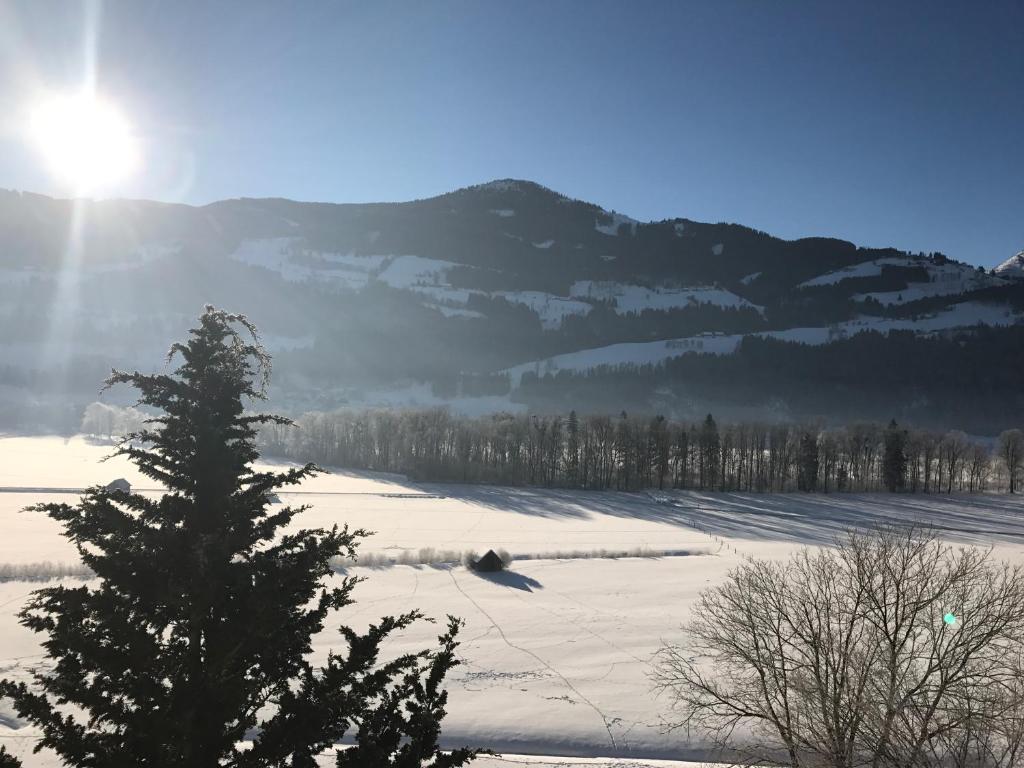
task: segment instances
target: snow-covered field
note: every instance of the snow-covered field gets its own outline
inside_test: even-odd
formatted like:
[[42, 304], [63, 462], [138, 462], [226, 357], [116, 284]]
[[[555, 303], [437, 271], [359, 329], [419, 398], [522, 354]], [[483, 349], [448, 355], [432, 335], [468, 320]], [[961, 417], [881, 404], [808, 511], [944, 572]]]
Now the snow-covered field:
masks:
[[[449, 612], [464, 617], [462, 664], [451, 673], [446, 742], [487, 746], [507, 754], [478, 763], [485, 768], [531, 763], [539, 768], [557, 765], [658, 766], [657, 760], [700, 760], [701, 744], [663, 731], [664, 702], [654, 697], [648, 677], [651, 656], [663, 641], [677, 638], [701, 589], [718, 582], [745, 556], [782, 557], [801, 544], [826, 544], [843, 528], [922, 519], [959, 541], [994, 545], [1001, 557], [1024, 558], [1024, 502], [1000, 496], [961, 497], [756, 495], [679, 492], [620, 494], [411, 483], [398, 476], [337, 472], [308, 480], [296, 493], [281, 493], [282, 501], [313, 504], [300, 523], [313, 527], [345, 522], [375, 530], [362, 549], [378, 558], [416, 559], [423, 547], [439, 552], [504, 548], [520, 558], [505, 574], [483, 577], [455, 564], [401, 565], [352, 569], [368, 579], [356, 589], [356, 602], [316, 639], [317, 657], [342, 644], [334, 625], [343, 622], [360, 627], [382, 615], [416, 607], [439, 619]], [[21, 492], [0, 492], [0, 563], [70, 562], [75, 554], [44, 516], [17, 511], [28, 503], [57, 499], [73, 501], [74, 493], [55, 493], [44, 488], [74, 489], [123, 476], [143, 489], [152, 485], [120, 460], [97, 463], [109, 448], [78, 438], [0, 438], [0, 488], [20, 488]], [[17, 625], [15, 614], [38, 583], [0, 581], [0, 673], [23, 679], [42, 659], [36, 637]], [[0, 705], [0, 741], [18, 754], [28, 754], [34, 734]], [[424, 624], [395, 639], [394, 652], [423, 647], [437, 634], [437, 627]], [[596, 556], [601, 550], [646, 555], [614, 558]], [[29, 759], [28, 766], [57, 765], [45, 755]]]

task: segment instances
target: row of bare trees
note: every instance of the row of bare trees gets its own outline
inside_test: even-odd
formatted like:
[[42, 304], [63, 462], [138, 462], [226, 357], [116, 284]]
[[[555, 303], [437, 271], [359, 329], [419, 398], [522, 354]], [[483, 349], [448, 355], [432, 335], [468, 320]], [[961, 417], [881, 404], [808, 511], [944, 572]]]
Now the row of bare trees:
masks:
[[421, 480], [471, 482], [595, 489], [639, 490], [647, 487], [759, 492], [800, 490], [825, 492], [884, 490], [935, 493], [1017, 490], [1024, 461], [1024, 437], [1018, 429], [1005, 432], [997, 441], [974, 439], [959, 431], [939, 432], [866, 422], [831, 428], [808, 424], [718, 423], [710, 416], [696, 423], [632, 416], [551, 416], [500, 414], [474, 418], [462, 417], [443, 409], [421, 410], [348, 410], [308, 413], [298, 418], [299, 430], [270, 425], [260, 436], [264, 453], [334, 466], [404, 473]]

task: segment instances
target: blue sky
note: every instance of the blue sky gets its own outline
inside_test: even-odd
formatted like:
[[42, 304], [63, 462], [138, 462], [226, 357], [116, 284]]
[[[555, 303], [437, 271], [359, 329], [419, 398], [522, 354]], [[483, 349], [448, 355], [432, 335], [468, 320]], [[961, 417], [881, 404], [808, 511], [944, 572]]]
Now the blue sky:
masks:
[[8, 0], [0, 6], [0, 101], [9, 107], [0, 122], [0, 187], [62, 194], [17, 125], [22, 105], [40, 91], [77, 88], [93, 51], [98, 89], [127, 113], [144, 143], [144, 169], [110, 194], [196, 203], [246, 195], [347, 202], [417, 199], [493, 178], [526, 178], [644, 220], [681, 216], [704, 221], [736, 221], [786, 238], [827, 234], [867, 245], [938, 251], [988, 267], [1024, 248], [1024, 4], [1005, 2], [669, 2], [556, 0], [260, 3], [129, 0], [95, 3]]

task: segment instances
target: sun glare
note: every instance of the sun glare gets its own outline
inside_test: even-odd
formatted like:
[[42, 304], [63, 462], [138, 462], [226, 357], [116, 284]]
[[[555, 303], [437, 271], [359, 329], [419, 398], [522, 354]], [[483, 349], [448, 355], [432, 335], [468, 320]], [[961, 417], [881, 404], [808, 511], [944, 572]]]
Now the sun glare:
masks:
[[128, 121], [114, 106], [91, 95], [67, 95], [53, 97], [43, 102], [33, 111], [30, 122], [31, 139], [41, 152], [51, 172], [62, 182], [73, 186], [76, 193], [85, 193], [108, 187], [128, 177], [136, 169], [139, 159], [138, 143]]

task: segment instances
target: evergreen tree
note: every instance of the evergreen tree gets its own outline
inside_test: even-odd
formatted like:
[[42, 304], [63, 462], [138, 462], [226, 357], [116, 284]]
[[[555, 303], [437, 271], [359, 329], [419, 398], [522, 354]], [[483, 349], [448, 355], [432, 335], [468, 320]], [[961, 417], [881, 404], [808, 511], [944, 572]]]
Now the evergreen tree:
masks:
[[579, 466], [580, 446], [580, 433], [578, 417], [576, 411], [571, 410], [567, 420], [567, 462], [566, 466], [567, 478], [567, 482], [570, 487], [576, 487], [578, 484]]
[[659, 414], [651, 421], [650, 432], [652, 443], [653, 461], [656, 472], [659, 491], [664, 488], [665, 479], [670, 469], [670, 460], [671, 440], [665, 417]]
[[[255, 431], [260, 425], [289, 423], [279, 416], [245, 414], [244, 402], [262, 399], [271, 364], [248, 320], [208, 307], [186, 343], [174, 344], [170, 354], [182, 358], [173, 376], [114, 372], [107, 384], [129, 383], [141, 392], [140, 404], [162, 412], [122, 443], [116, 454], [129, 457], [145, 475], [168, 489], [159, 499], [100, 487], [88, 488], [78, 506], [54, 503], [36, 507], [59, 522], [99, 581], [98, 586], [56, 586], [37, 591], [21, 615], [23, 625], [46, 636], [44, 648], [52, 663], [35, 674], [35, 686], [3, 680], [0, 693], [13, 699], [17, 713], [41, 729], [39, 748], [53, 748], [65, 765], [212, 768], [219, 765], [313, 767], [314, 757], [356, 725], [369, 703], [393, 685], [417, 695], [403, 704], [417, 718], [399, 722], [398, 700], [392, 714], [420, 761], [430, 759], [443, 706], [439, 680], [453, 664], [454, 623], [436, 654], [408, 655], [377, 669], [380, 642], [420, 617], [415, 612], [384, 620], [362, 636], [342, 627], [349, 646], [347, 656], [332, 655], [322, 670], [310, 664], [311, 641], [331, 612], [348, 604], [356, 579], [347, 576], [331, 587], [331, 558], [352, 554], [360, 532], [347, 529], [284, 531], [303, 507], [268, 510], [268, 494], [319, 471], [312, 464], [282, 472], [255, 472]], [[468, 761], [473, 751], [456, 754], [454, 766]], [[414, 682], [425, 674], [428, 682], [423, 696]], [[252, 738], [251, 749], [239, 749], [239, 743]], [[248, 343], [235, 327], [253, 335]]]
[[[455, 637], [461, 623], [450, 616], [447, 631], [439, 637], [440, 651], [430, 654], [421, 654], [417, 663], [403, 665], [399, 661], [393, 669], [384, 669], [367, 694], [367, 705], [357, 719], [358, 729], [355, 747], [338, 751], [337, 768], [421, 768], [456, 768], [471, 760], [480, 752], [463, 748], [443, 754], [438, 751], [439, 724], [445, 713], [447, 694], [440, 686], [448, 669], [455, 664]], [[390, 687], [380, 685], [389, 679], [393, 681]]]
[[1017, 489], [1017, 482], [1024, 459], [1024, 432], [1018, 429], [1011, 429], [1001, 433], [999, 437], [998, 451], [1007, 469], [1009, 493], [1014, 494]]
[[811, 492], [816, 491], [819, 471], [819, 452], [817, 435], [813, 430], [806, 429], [801, 431], [799, 444], [798, 471], [798, 490]]
[[622, 411], [616, 426], [615, 440], [619, 469], [619, 490], [630, 490], [631, 472], [633, 462], [632, 460], [631, 439], [628, 416], [626, 412]]
[[884, 437], [884, 448], [882, 474], [885, 486], [891, 492], [896, 492], [904, 488], [908, 460], [906, 450], [908, 436], [906, 430], [900, 430], [894, 418], [886, 429]]
[[6, 747], [0, 745], [0, 768], [21, 768], [22, 764], [16, 757], [7, 752]]
[[718, 428], [713, 416], [709, 413], [703, 423], [699, 437], [700, 459], [700, 486], [702, 490], [706, 487], [713, 487], [716, 479], [720, 448], [720, 441]]

